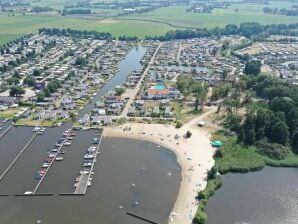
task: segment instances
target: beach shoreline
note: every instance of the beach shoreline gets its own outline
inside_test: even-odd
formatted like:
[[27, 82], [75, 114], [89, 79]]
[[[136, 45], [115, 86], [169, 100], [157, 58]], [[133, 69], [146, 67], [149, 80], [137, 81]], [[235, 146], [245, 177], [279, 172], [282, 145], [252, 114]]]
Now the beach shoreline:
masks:
[[[213, 156], [214, 150], [210, 144], [210, 138], [206, 133], [194, 127], [187, 125], [177, 129], [170, 125], [137, 123], [127, 123], [127, 124], [115, 127], [108, 127], [104, 129], [104, 136], [109, 137], [119, 137], [142, 140], [154, 143], [155, 144], [160, 145], [174, 152], [182, 171], [182, 175], [179, 192], [175, 204], [169, 217], [168, 224], [184, 224], [191, 223], [196, 213], [198, 205], [197, 196], [199, 191], [203, 190], [206, 186], [207, 182], [207, 172], [214, 164]], [[183, 137], [188, 130], [193, 134], [189, 139]]]

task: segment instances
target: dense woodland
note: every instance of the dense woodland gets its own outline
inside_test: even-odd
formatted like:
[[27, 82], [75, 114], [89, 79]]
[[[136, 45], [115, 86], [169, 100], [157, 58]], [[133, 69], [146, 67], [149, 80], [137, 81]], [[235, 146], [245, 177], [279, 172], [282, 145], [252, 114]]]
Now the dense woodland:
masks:
[[244, 36], [253, 40], [261, 40], [271, 35], [277, 35], [298, 36], [298, 23], [292, 24], [287, 25], [283, 24], [262, 25], [258, 23], [252, 22], [247, 23], [243, 23], [238, 26], [231, 24], [227, 25], [223, 28], [205, 29], [207, 28], [199, 29], [188, 30], [184, 30], [168, 31], [165, 35], [157, 37], [145, 37], [148, 39], [154, 39], [164, 41], [176, 39], [181, 39], [198, 38], [214, 36], [231, 35], [239, 35]]
[[[222, 108], [227, 114], [225, 122], [225, 127], [236, 133], [238, 138], [238, 143], [248, 146], [256, 146], [260, 153], [268, 156], [273, 159], [283, 159], [291, 152], [298, 154], [298, 87], [289, 83], [282, 82], [279, 79], [270, 77], [266, 75], [247, 75], [246, 77], [232, 84], [223, 85], [214, 89], [213, 96], [213, 100], [219, 99], [223, 99]], [[244, 114], [241, 110], [244, 106], [246, 110]]]
[[[202, 29], [184, 30], [168, 31], [165, 35], [157, 37], [146, 37], [146, 39], [151, 40], [156, 40], [165, 41], [177, 39], [183, 39], [198, 38], [215, 36], [232, 35], [239, 35], [244, 36], [253, 40], [262, 40], [267, 37], [271, 35], [277, 35], [298, 36], [298, 23], [294, 24], [284, 25], [286, 24], [272, 25], [262, 25], [258, 23], [243, 23], [238, 26], [230, 24], [224, 27], [226, 28]], [[50, 35], [60, 35], [82, 37], [98, 39], [104, 39], [109, 40], [113, 39], [112, 35], [106, 32], [88, 31], [85, 30], [83, 31], [69, 29], [43, 28], [38, 31]], [[137, 39], [134, 37], [125, 37], [126, 40], [132, 40]]]

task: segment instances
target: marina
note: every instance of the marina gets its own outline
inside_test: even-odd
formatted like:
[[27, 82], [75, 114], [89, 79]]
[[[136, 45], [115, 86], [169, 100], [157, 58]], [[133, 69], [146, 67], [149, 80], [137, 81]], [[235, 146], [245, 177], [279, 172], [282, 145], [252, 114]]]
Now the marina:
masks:
[[[4, 155], [0, 160], [0, 170], [4, 171], [21, 151], [22, 154], [12, 166], [0, 183], [0, 207], [4, 208], [0, 212], [0, 222], [32, 224], [38, 220], [42, 222], [71, 224], [77, 222], [93, 224], [100, 215], [102, 223], [116, 223], [119, 219], [125, 224], [138, 224], [140, 221], [126, 215], [124, 211], [128, 210], [145, 217], [152, 217], [160, 223], [165, 223], [174, 203], [179, 187], [180, 168], [173, 153], [167, 150], [155, 150], [157, 146], [139, 141], [116, 139], [102, 139], [102, 131], [88, 128], [71, 131], [76, 135], [71, 136], [63, 131], [72, 128], [72, 123], [68, 122], [57, 127], [47, 128], [44, 132], [41, 127], [22, 127], [14, 126], [8, 131], [9, 135], [4, 135], [0, 140], [0, 155]], [[92, 110], [94, 104], [98, 99], [116, 86], [124, 83], [128, 75], [134, 70], [142, 67], [139, 61], [147, 49], [140, 47], [137, 49], [133, 49], [119, 65], [119, 71], [95, 96], [77, 116], [79, 118]], [[36, 136], [23, 153], [22, 150], [33, 136]], [[170, 169], [173, 174], [171, 178], [166, 175]], [[155, 210], [162, 203], [164, 208]], [[28, 200], [36, 201], [28, 206]], [[100, 162], [96, 162], [99, 158], [98, 151], [100, 151]], [[145, 207], [147, 214], [142, 214]], [[78, 183], [74, 189], [75, 179]], [[15, 216], [10, 216], [11, 211]], [[7, 147], [1, 147], [2, 143]], [[86, 222], [85, 216], [89, 217]], [[148, 168], [144, 171], [142, 167]], [[62, 195], [69, 195], [67, 198]], [[83, 197], [76, 197], [83, 194]]]

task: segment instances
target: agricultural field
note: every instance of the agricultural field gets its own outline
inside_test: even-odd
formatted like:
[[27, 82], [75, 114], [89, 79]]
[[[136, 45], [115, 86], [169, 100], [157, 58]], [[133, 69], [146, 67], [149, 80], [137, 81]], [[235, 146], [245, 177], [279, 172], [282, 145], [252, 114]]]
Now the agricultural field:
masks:
[[[282, 1], [272, 1], [269, 5], [261, 4], [249, 4], [233, 3], [228, 9], [214, 9], [212, 13], [202, 13], [186, 12], [187, 6], [175, 6], [160, 8], [156, 10], [141, 14], [123, 16], [115, 18], [114, 16], [120, 11], [116, 9], [110, 9], [92, 8], [92, 14], [88, 15], [70, 15], [63, 17], [56, 13], [50, 13], [28, 14], [16, 13], [12, 16], [4, 12], [0, 13], [0, 45], [17, 38], [25, 34], [36, 32], [39, 28], [46, 27], [69, 28], [83, 30], [93, 30], [105, 32], [109, 32], [116, 37], [125, 35], [128, 36], [137, 36], [140, 38], [147, 36], [155, 36], [162, 35], [171, 30], [190, 28], [206, 28], [223, 27], [228, 24], [239, 24], [245, 22], [257, 22], [263, 24], [283, 24], [296, 23], [298, 20], [297, 16], [290, 16], [267, 14], [263, 13], [263, 7], [280, 8], [286, 8], [290, 9], [294, 3]], [[60, 10], [66, 5], [75, 4], [78, 0], [73, 1], [67, 0], [32, 0], [30, 6], [48, 6]], [[111, 2], [109, 0], [103, 2]]]
[[266, 6], [271, 7], [289, 7], [293, 4], [287, 3], [283, 4], [285, 5], [277, 4], [280, 2], [275, 2], [274, 5], [254, 4], [232, 4], [231, 8], [225, 9], [214, 9], [212, 13], [202, 13], [186, 12], [186, 6], [174, 6], [165, 8], [161, 8], [157, 10], [142, 14], [138, 15], [131, 15], [120, 18], [127, 19], [131, 19], [149, 21], [153, 21], [163, 23], [173, 27], [188, 28], [206, 28], [223, 27], [228, 24], [239, 24], [245, 22], [257, 22], [263, 24], [283, 24], [296, 23], [298, 20], [298, 18], [294, 16], [274, 15], [270, 14], [264, 14], [262, 9]]

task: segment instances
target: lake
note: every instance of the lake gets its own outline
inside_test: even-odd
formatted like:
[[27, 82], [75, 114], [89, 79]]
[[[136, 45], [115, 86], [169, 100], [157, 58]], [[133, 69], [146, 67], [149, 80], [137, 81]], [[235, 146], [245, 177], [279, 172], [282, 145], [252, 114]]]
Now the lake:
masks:
[[[86, 196], [60, 196], [59, 193], [64, 192], [67, 187], [73, 185], [74, 181], [74, 177], [70, 178], [66, 172], [63, 179], [59, 173], [69, 169], [71, 166], [76, 167], [78, 163], [82, 163], [82, 160], [75, 160], [71, 163], [66, 163], [62, 165], [64, 161], [57, 163], [57, 168], [53, 167], [46, 179], [50, 180], [44, 182], [39, 192], [42, 193], [55, 193], [55, 196], [39, 196], [19, 197], [12, 195], [5, 197], [0, 197], [0, 223], [6, 223], [15, 224], [19, 223], [26, 224], [31, 224], [41, 219], [42, 223], [68, 224], [79, 223], [93, 224], [95, 223], [108, 224], [116, 223], [127, 224], [141, 224], [143, 222], [127, 215], [126, 212], [130, 212], [159, 223], [165, 224], [173, 207], [179, 191], [181, 175], [181, 169], [177, 162], [175, 154], [168, 150], [151, 143], [137, 140], [118, 138], [105, 138], [100, 147], [100, 152], [94, 169], [95, 173], [93, 177], [92, 186], [88, 188]], [[18, 169], [20, 180], [8, 181], [12, 185], [6, 190], [11, 193], [23, 193], [26, 189], [24, 185], [21, 192], [22, 180], [22, 172], [27, 173], [25, 165], [22, 169]], [[76, 148], [75, 146], [69, 150], [81, 150], [81, 147]], [[29, 176], [30, 181], [34, 181], [34, 175]], [[75, 152], [69, 151], [65, 156]], [[27, 158], [27, 162], [30, 163], [30, 158]], [[56, 178], [59, 182], [52, 181]], [[81, 139], [84, 141], [84, 135]], [[86, 138], [89, 142], [90, 138]]]
[[298, 169], [294, 168], [277, 168], [267, 167], [261, 171], [244, 174], [229, 174], [225, 175], [222, 187], [209, 200], [206, 207], [206, 211], [208, 215], [208, 220], [207, 224], [291, 224], [298, 224], [298, 186]]

